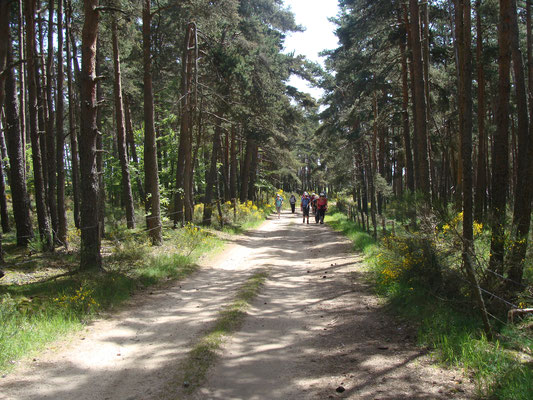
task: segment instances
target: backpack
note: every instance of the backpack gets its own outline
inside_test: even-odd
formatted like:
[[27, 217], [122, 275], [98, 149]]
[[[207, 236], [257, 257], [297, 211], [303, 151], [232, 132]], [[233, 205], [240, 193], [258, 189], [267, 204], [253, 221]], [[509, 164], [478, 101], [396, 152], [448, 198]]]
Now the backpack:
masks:
[[283, 199], [281, 197], [277, 197], [276, 200], [276, 207], [281, 207], [282, 205]]

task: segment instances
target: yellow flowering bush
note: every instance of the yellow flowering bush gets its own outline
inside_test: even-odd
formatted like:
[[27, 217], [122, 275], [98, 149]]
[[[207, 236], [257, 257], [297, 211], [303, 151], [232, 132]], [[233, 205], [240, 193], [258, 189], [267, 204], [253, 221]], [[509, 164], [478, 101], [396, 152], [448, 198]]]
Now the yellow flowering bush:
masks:
[[410, 284], [416, 282], [423, 282], [432, 286], [436, 284], [440, 281], [440, 267], [437, 261], [435, 245], [428, 240], [418, 235], [410, 235], [402, 236], [391, 235], [383, 237], [382, 241], [381, 252], [376, 255], [375, 261], [378, 268], [378, 280], [382, 285], [387, 286], [396, 283], [405, 282]]
[[78, 313], [89, 313], [97, 309], [99, 305], [93, 297], [93, 290], [89, 288], [82, 286], [78, 289], [72, 294], [64, 294], [57, 297], [53, 299], [54, 302], [59, 308]]
[[182, 251], [184, 255], [188, 256], [197, 248], [201, 245], [207, 242], [210, 236], [209, 232], [189, 222], [182, 228], [179, 237], [178, 242], [178, 246]]

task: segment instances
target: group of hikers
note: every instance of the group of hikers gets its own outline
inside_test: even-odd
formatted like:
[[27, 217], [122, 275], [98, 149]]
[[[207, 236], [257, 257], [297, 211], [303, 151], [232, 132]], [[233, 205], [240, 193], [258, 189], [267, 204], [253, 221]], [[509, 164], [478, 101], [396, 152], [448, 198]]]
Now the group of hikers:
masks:
[[[324, 191], [317, 195], [313, 192], [310, 196], [309, 192], [304, 192], [300, 201], [300, 209], [303, 214], [303, 223], [307, 222], [309, 225], [310, 210], [315, 217], [315, 223], [323, 224], [326, 211], [327, 211], [328, 201]], [[279, 219], [284, 199], [279, 193], [276, 196], [275, 204]], [[295, 195], [293, 193], [289, 200], [292, 212], [294, 215], [297, 200]]]

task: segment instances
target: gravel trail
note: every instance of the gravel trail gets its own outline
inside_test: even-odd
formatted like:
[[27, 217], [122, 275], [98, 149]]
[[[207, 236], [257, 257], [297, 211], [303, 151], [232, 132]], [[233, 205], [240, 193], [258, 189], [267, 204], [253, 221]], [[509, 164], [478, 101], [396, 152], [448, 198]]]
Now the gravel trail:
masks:
[[[274, 214], [258, 229], [234, 238], [223, 252], [204, 261], [201, 269], [188, 279], [161, 289], [141, 292], [119, 313], [93, 322], [85, 330], [51, 346], [33, 360], [22, 361], [15, 371], [0, 380], [0, 400], [52, 399], [61, 400], [241, 399], [246, 400], [287, 399], [462, 399], [473, 398], [471, 384], [459, 372], [436, 367], [421, 348], [415, 346], [413, 330], [387, 314], [364, 281], [359, 256], [353, 253], [351, 243], [324, 225], [302, 224], [300, 215], [284, 212], [279, 220]], [[196, 341], [209, 326], [247, 278], [259, 270], [269, 272], [269, 276], [260, 294], [255, 300], [241, 329], [226, 342], [215, 365], [211, 368], [203, 385], [192, 395], [185, 394], [176, 378], [181, 364]]]

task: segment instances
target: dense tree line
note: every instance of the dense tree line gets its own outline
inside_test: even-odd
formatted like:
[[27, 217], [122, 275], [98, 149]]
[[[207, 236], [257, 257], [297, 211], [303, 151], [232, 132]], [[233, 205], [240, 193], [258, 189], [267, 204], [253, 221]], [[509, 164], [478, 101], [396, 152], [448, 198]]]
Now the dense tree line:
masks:
[[[341, 10], [336, 20], [339, 47], [328, 52], [327, 67], [336, 74], [325, 77], [322, 84], [326, 91], [326, 107], [321, 116], [326, 123], [320, 128], [325, 132], [324, 146], [345, 148], [341, 162], [330, 160], [330, 181], [350, 181], [354, 200], [363, 218], [370, 214], [375, 233], [377, 215], [382, 214], [392, 196], [417, 196], [418, 201], [409, 201], [412, 223], [419, 223], [450, 208], [462, 213], [463, 266], [474, 287], [479, 288], [477, 279], [484, 279], [491, 290], [512, 299], [523, 289], [524, 270], [530, 231], [533, 166], [532, 119], [533, 63], [530, 2], [512, 0], [394, 1], [340, 0]], [[491, 231], [490, 262], [484, 266], [491, 274], [476, 270], [472, 264], [473, 223], [484, 223]], [[331, 158], [339, 159], [339, 153], [329, 152]]]
[[[216, 203], [254, 200], [284, 184], [294, 186], [302, 182], [295, 172], [300, 166], [294, 144], [308, 141], [301, 134], [303, 126], [308, 138], [317, 123], [315, 101], [286, 83], [293, 73], [311, 80], [318, 75], [317, 67], [298, 56], [283, 54], [283, 41], [288, 32], [300, 30], [291, 12], [276, 0], [165, 1], [87, 0], [2, 0], [0, 18], [0, 95], [2, 134], [7, 150], [2, 156], [0, 183], [0, 201], [3, 232], [10, 230], [9, 218], [14, 219], [18, 245], [24, 246], [36, 239], [50, 252], [57, 246], [68, 246], [69, 219], [81, 233], [81, 268], [101, 267], [101, 245], [106, 219], [117, 218], [116, 208], [124, 211], [118, 216], [130, 229], [141, 223], [134, 213], [140, 207], [144, 208], [145, 226], [154, 244], [161, 243], [163, 220], [170, 219], [176, 227], [192, 221], [194, 205], [204, 203], [204, 223], [210, 224]], [[12, 218], [8, 212], [7, 199], [12, 196]], [[34, 239], [34, 224], [39, 230]]]

